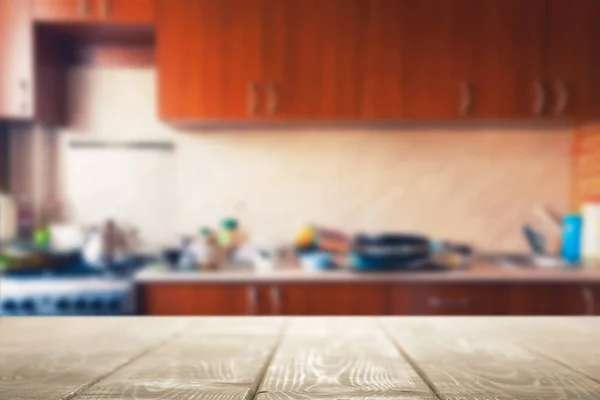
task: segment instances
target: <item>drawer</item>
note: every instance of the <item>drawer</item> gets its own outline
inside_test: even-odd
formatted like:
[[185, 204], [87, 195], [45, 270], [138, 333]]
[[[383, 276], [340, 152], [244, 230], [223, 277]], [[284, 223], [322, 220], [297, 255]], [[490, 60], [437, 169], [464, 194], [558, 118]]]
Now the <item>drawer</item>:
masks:
[[408, 297], [411, 313], [415, 315], [495, 315], [502, 314], [501, 303], [501, 289], [494, 285], [480, 284], [436, 284], [432, 285], [418, 285], [412, 286]]

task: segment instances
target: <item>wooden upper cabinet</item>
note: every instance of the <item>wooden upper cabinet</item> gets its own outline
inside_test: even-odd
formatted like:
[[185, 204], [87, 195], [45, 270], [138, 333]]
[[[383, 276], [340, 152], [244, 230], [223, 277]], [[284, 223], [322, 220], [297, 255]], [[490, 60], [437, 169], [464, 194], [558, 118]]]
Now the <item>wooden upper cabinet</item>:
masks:
[[406, 35], [402, 21], [404, 10], [404, 2], [397, 0], [366, 1], [368, 7], [364, 11], [364, 32], [361, 32], [359, 39], [364, 41], [363, 46], [363, 54], [360, 61], [361, 73], [359, 78], [360, 90], [360, 117], [367, 119], [394, 119], [403, 117], [403, 103], [404, 99], [403, 74], [405, 63], [403, 51]]
[[35, 19], [39, 21], [52, 22], [104, 22], [127, 23], [153, 23], [155, 12], [155, 0], [33, 0], [35, 5]]
[[402, 42], [401, 58], [402, 100], [403, 117], [410, 119], [451, 119], [469, 115], [471, 111], [473, 84], [471, 80], [471, 66], [473, 46], [473, 0], [403, 0], [396, 3], [401, 3], [400, 17], [396, 23], [403, 27], [401, 35], [395, 39]]
[[546, 31], [547, 40], [545, 64], [550, 103], [548, 109], [548, 115], [559, 117], [600, 117], [600, 93], [599, 89], [600, 75], [597, 71], [600, 67], [600, 46], [598, 21], [600, 17], [600, 2], [593, 0], [566, 1], [562, 0], [548, 0], [547, 24]]
[[317, 119], [322, 117], [321, 101], [323, 70], [323, 52], [324, 47], [323, 32], [325, 28], [322, 10], [323, 2], [318, 0], [265, 0], [263, 11], [262, 54], [263, 66], [263, 87], [265, 95], [265, 106], [263, 110], [265, 117], [277, 119]]
[[157, 13], [157, 65], [159, 76], [159, 112], [162, 119], [169, 120], [244, 120], [258, 118], [263, 111], [265, 93], [261, 83], [262, 74], [261, 67], [261, 0], [180, 0], [180, 1], [159, 1]]
[[109, 22], [130, 23], [153, 23], [155, 18], [155, 4], [157, 0], [96, 0], [99, 14], [101, 20]]
[[545, 18], [546, 0], [484, 0], [472, 2], [475, 17], [473, 21], [473, 36], [474, 40], [473, 57], [473, 116], [485, 118], [502, 118], [511, 117], [518, 118], [541, 117], [549, 106], [548, 90], [544, 80], [543, 56], [544, 44], [543, 29]]
[[263, 52], [266, 99], [266, 114], [268, 118], [297, 120], [352, 119], [361, 118], [361, 85], [364, 80], [366, 16], [370, 2], [366, 0], [302, 0], [265, 0], [264, 14]]
[[32, 117], [34, 112], [33, 95], [33, 30], [31, 22], [30, 0], [0, 0], [0, 118], [13, 119], [28, 119]]
[[91, 20], [95, 18], [95, 0], [33, 0], [34, 8], [34, 16], [36, 20], [52, 22], [71, 22]]

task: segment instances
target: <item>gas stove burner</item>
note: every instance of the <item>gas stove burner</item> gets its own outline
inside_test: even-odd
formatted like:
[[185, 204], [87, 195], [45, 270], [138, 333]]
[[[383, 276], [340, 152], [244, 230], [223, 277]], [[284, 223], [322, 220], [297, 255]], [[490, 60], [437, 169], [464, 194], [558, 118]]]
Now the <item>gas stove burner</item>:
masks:
[[133, 283], [126, 280], [87, 278], [79, 279], [52, 279], [46, 280], [0, 279], [0, 315], [11, 316], [36, 315], [130, 315], [134, 312]]

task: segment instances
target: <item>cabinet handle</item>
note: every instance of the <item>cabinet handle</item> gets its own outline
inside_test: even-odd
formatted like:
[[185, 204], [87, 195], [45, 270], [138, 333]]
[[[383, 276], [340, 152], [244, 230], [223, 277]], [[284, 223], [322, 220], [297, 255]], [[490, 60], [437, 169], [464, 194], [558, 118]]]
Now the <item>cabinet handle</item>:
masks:
[[428, 303], [431, 307], [442, 308], [465, 308], [470, 306], [471, 300], [467, 298], [459, 299], [446, 299], [435, 297], [431, 297], [428, 299]]
[[463, 81], [459, 84], [460, 98], [461, 99], [459, 112], [461, 116], [466, 116], [471, 113], [472, 105], [472, 89], [469, 83]]
[[102, 10], [101, 8], [102, 17], [105, 19], [109, 18], [111, 12], [110, 1], [111, 0], [104, 0], [102, 3]]
[[271, 291], [272, 303], [273, 303], [272, 312], [273, 315], [279, 315], [281, 312], [281, 292], [279, 288], [280, 287], [272, 287]]
[[278, 87], [276, 83], [272, 82], [269, 86], [269, 98], [268, 111], [271, 116], [276, 114], [278, 110]]
[[533, 112], [536, 116], [540, 116], [544, 113], [546, 106], [546, 88], [544, 84], [540, 79], [534, 82], [535, 99]]
[[556, 114], [560, 115], [564, 114], [568, 106], [569, 102], [569, 93], [566, 84], [563, 80], [557, 80], [555, 83], [555, 88], [557, 93]]
[[79, 0], [78, 7], [80, 17], [81, 16], [85, 17], [89, 14], [88, 0]]
[[254, 82], [250, 82], [248, 85], [248, 112], [250, 116], [256, 116], [257, 112], [258, 102], [258, 85]]
[[257, 287], [253, 286], [252, 286], [248, 288], [248, 293], [249, 311], [249, 315], [257, 315], [258, 313], [258, 291]]
[[581, 289], [581, 293], [584, 299], [585, 303], [585, 314], [588, 315], [594, 315], [595, 313], [595, 297], [593, 291], [588, 287]]

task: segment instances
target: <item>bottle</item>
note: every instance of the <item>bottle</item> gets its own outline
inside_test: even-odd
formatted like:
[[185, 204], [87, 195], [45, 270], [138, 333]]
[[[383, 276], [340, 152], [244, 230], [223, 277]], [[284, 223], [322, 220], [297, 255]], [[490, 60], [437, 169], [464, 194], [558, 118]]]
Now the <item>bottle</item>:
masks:
[[221, 228], [218, 234], [218, 242], [223, 250], [224, 256], [227, 261], [231, 261], [234, 253], [241, 240], [239, 233], [239, 224], [237, 220], [232, 218], [226, 218], [221, 221]]
[[590, 198], [583, 203], [582, 210], [583, 225], [582, 232], [582, 258], [585, 266], [596, 266], [600, 265], [600, 199]]
[[576, 264], [580, 262], [581, 254], [582, 216], [575, 213], [564, 215], [562, 227], [562, 247], [561, 254], [564, 260], [572, 264]]
[[222, 261], [221, 254], [221, 249], [216, 236], [209, 227], [205, 227], [200, 230], [200, 239], [199, 241], [202, 254], [200, 261], [200, 265], [202, 269], [211, 270], [217, 269], [220, 265]]

